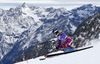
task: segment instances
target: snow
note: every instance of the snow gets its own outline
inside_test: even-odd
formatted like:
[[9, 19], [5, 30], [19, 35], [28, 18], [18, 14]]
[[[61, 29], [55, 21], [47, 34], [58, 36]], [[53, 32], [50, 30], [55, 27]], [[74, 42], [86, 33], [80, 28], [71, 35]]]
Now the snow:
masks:
[[100, 50], [99, 52], [100, 46], [100, 40], [93, 40], [89, 42], [96, 42], [96, 44], [92, 44], [94, 47], [93, 48], [82, 51], [77, 52], [69, 54], [57, 56], [56, 57], [48, 58], [42, 61], [39, 60], [39, 58], [40, 58], [42, 57], [35, 58], [37, 59], [32, 59], [28, 60], [28, 63], [27, 62], [27, 61], [20, 62], [18, 63], [14, 63], [16, 64], [66, 64], [64, 63], [71, 64], [100, 64]]
[[82, 10], [78, 10], [77, 12], [80, 17], [84, 17], [84, 15], [89, 14], [91, 16], [93, 14], [89, 13], [88, 12], [88, 11], [90, 8], [86, 9], [84, 11]]
[[37, 35], [37, 39], [40, 43], [42, 40], [42, 35], [40, 34]]
[[[2, 60], [3, 56], [0, 52], [0, 57]], [[1, 51], [1, 50], [0, 49], [0, 51]]]
[[92, 28], [92, 31], [94, 31], [94, 28]]
[[74, 18], [74, 16], [72, 15], [70, 15], [69, 18]]
[[22, 15], [25, 17], [29, 16], [34, 18], [35, 22], [38, 22], [39, 21], [39, 17], [37, 15], [33, 14], [34, 12], [28, 7], [24, 8], [22, 8], [22, 11], [27, 15]]
[[82, 38], [80, 39], [84, 40], [84, 36], [83, 38], [80, 34], [78, 38]]
[[18, 39], [15, 39], [11, 36], [2, 35], [4, 36], [4, 40], [8, 43], [12, 43], [12, 44]]
[[85, 13], [86, 15], [87, 11], [80, 10], [76, 12], [78, 13], [80, 17], [84, 17], [83, 13], [84, 14]]
[[73, 26], [75, 25], [70, 24], [71, 26], [72, 33], [74, 33], [77, 27]]
[[99, 40], [100, 38], [100, 33], [99, 35]]
[[38, 9], [39, 12], [43, 12], [41, 14], [46, 16], [50, 13], [48, 12], [47, 11], [46, 13], [45, 8], [41, 7], [38, 7], [40, 8], [35, 10], [37, 11]]
[[30, 30], [31, 28], [30, 35], [29, 33], [30, 39], [26, 42], [28, 43], [24, 43], [26, 44], [22, 47], [23, 49], [24, 51], [24, 49], [29, 47], [30, 43], [33, 39], [34, 38], [36, 33], [34, 32], [44, 23], [42, 22], [38, 22], [36, 27], [35, 25], [33, 29], [31, 26]]

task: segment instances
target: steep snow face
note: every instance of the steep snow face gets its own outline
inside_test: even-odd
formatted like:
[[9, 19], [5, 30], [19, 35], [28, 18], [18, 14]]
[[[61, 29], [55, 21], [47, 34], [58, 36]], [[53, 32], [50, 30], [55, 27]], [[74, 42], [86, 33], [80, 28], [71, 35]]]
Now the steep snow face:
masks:
[[25, 61], [17, 63], [14, 64], [28, 64], [26, 63], [31, 64], [63, 64], [67, 62], [69, 64], [76, 64], [74, 63], [79, 64], [96, 64], [94, 63], [99, 64], [100, 64], [99, 59], [100, 55], [100, 51], [98, 51], [100, 48], [100, 40], [93, 40], [87, 43], [97, 42], [95, 43], [97, 44], [93, 45], [94, 47], [90, 49], [86, 50], [73, 53], [69, 54], [62, 55], [50, 58], [46, 58], [48, 59], [41, 61], [38, 59], [42, 57], [35, 58], [37, 59], [32, 59]]

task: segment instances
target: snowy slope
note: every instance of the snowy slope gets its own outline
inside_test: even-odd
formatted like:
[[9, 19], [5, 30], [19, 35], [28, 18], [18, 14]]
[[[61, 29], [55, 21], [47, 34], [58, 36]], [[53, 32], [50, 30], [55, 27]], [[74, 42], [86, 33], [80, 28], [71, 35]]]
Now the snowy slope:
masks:
[[28, 63], [27, 62], [27, 61], [20, 62], [18, 63], [14, 63], [16, 64], [66, 64], [64, 63], [71, 64], [100, 64], [100, 60], [99, 62], [100, 58], [100, 50], [99, 52], [100, 46], [100, 39], [98, 40], [93, 40], [89, 42], [93, 43], [91, 42], [96, 42], [96, 44], [91, 44], [95, 46], [94, 47], [90, 49], [86, 50], [73, 53], [65, 55], [57, 56], [58, 57], [47, 58], [46, 60], [40, 61], [39, 58], [33, 59], [28, 60]]

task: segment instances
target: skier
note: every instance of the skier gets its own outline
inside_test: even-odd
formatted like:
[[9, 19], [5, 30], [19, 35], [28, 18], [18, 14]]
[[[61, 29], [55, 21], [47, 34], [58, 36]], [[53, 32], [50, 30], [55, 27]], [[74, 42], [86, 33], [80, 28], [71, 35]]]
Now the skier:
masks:
[[53, 29], [52, 33], [53, 31], [53, 33], [57, 38], [59, 43], [57, 47], [56, 48], [56, 49], [60, 49], [59, 48], [65, 52], [75, 50], [73, 49], [75, 48], [71, 47], [72, 43], [73, 43], [71, 38], [66, 35], [66, 34], [62, 32], [62, 30], [59, 31], [58, 29]]

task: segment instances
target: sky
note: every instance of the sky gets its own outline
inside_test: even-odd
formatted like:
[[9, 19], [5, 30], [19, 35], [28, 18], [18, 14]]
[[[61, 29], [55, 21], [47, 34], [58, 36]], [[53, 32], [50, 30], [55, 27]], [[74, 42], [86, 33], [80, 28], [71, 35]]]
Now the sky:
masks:
[[95, 6], [100, 6], [100, 0], [0, 0], [0, 8], [5, 9], [13, 8], [19, 5], [23, 5], [21, 4], [24, 3], [24, 2], [29, 5], [33, 5], [37, 6], [48, 7], [61, 8], [62, 7], [68, 9], [66, 10], [70, 10], [74, 8], [79, 7], [85, 4], [93, 4]]

